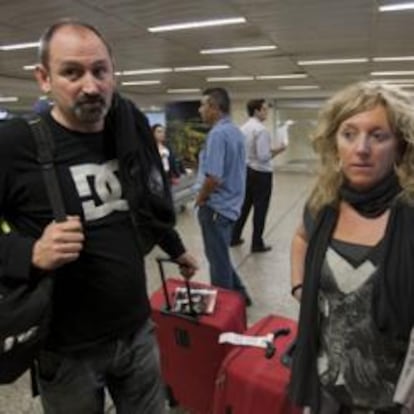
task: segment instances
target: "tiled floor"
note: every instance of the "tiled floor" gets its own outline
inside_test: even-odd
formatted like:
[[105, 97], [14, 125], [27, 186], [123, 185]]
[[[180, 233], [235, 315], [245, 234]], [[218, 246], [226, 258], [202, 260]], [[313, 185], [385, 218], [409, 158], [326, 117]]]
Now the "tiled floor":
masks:
[[[243, 236], [246, 241], [243, 245], [232, 249], [232, 253], [234, 261], [253, 298], [254, 304], [248, 311], [249, 324], [270, 313], [279, 313], [296, 319], [298, 311], [298, 304], [290, 297], [289, 268], [289, 252], [291, 237], [301, 215], [303, 204], [308, 193], [313, 179], [312, 175], [301, 169], [299, 173], [294, 171], [276, 173], [270, 210], [268, 216], [265, 234], [266, 243], [271, 244], [273, 248], [270, 252], [259, 254], [250, 254], [249, 240], [251, 233], [250, 219], [247, 224]], [[0, 387], [0, 414], [42, 414], [39, 401], [30, 397], [30, 389], [28, 376], [24, 376], [13, 385]], [[208, 277], [207, 263], [204, 257], [201, 235], [190, 204], [187, 209], [178, 216], [178, 228], [188, 248], [200, 261], [200, 270], [196, 276], [196, 280], [207, 281]], [[148, 285], [149, 293], [159, 287], [160, 283], [154, 257], [161, 254], [159, 250], [151, 253], [147, 260]], [[176, 274], [176, 268], [167, 268], [168, 273]], [[115, 413], [110, 407], [107, 412]]]

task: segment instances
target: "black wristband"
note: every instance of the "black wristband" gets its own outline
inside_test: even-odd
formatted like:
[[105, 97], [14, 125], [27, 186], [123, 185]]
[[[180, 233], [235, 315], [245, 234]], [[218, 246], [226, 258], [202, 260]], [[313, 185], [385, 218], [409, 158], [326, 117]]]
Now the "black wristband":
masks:
[[294, 296], [297, 290], [302, 288], [303, 286], [303, 284], [301, 283], [298, 284], [292, 287], [291, 291], [291, 295]]

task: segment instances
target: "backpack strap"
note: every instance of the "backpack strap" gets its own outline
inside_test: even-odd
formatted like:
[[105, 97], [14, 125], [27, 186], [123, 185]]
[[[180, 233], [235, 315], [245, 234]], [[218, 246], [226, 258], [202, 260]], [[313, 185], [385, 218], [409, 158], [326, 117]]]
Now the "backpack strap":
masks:
[[57, 222], [61, 222], [66, 220], [66, 214], [60, 187], [58, 181], [54, 161], [54, 142], [50, 130], [43, 120], [39, 116], [29, 120], [28, 123], [35, 139], [37, 146], [38, 159], [42, 167], [42, 171], [49, 199], [51, 203], [56, 223]]
[[30, 366], [30, 377], [32, 396], [33, 398], [39, 395], [40, 395], [39, 387], [38, 374], [38, 368], [37, 361], [33, 360]]
[[[28, 123], [36, 143], [38, 160], [42, 167], [42, 172], [49, 200], [52, 206], [53, 214], [56, 222], [62, 222], [66, 220], [66, 214], [61, 191], [57, 177], [54, 161], [54, 142], [49, 128], [44, 121], [40, 117], [36, 116], [28, 120]], [[30, 367], [30, 376], [31, 380], [32, 396], [35, 397], [39, 395], [38, 372], [37, 360], [33, 360]]]

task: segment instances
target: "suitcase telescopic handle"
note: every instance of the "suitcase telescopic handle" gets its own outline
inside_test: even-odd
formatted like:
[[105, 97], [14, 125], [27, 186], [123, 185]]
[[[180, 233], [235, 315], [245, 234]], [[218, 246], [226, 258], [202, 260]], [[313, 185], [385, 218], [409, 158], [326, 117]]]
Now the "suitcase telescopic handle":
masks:
[[[177, 262], [172, 259], [168, 258], [158, 257], [156, 260], [158, 264], [159, 271], [161, 278], [163, 291], [166, 303], [167, 310], [170, 311], [172, 310], [172, 306], [167, 287], [166, 278], [164, 270], [164, 263], [172, 263], [177, 264]], [[185, 287], [187, 292], [187, 295], [189, 299], [189, 306], [190, 314], [194, 316], [197, 314], [194, 310], [193, 300], [191, 295], [191, 291], [190, 284], [188, 279], [184, 278]]]
[[293, 355], [295, 351], [296, 347], [296, 337], [288, 346], [283, 354], [282, 353], [281, 360], [282, 364], [287, 367], [290, 368], [292, 364]]

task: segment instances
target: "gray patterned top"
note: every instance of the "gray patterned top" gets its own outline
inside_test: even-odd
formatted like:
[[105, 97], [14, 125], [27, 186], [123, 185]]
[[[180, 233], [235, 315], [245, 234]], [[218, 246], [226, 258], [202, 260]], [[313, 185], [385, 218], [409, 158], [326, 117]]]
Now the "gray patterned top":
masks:
[[319, 294], [320, 324], [320, 351], [318, 357], [318, 370], [321, 383], [324, 387], [339, 403], [349, 406], [357, 406], [362, 408], [381, 409], [392, 407], [392, 398], [405, 355], [407, 343], [398, 343], [380, 333], [377, 329], [371, 316], [372, 294], [379, 258], [382, 252], [381, 243], [374, 247], [363, 246], [334, 240], [328, 248], [322, 269]]

